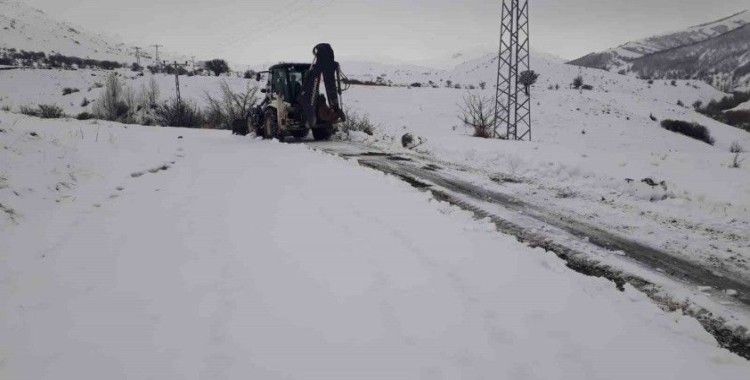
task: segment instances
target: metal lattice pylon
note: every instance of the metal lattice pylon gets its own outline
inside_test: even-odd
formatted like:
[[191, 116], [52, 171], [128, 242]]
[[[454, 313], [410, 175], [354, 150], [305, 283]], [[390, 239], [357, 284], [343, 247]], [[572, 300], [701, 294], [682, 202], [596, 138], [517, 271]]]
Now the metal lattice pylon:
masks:
[[[525, 87], [519, 80], [522, 73], [530, 70], [529, 13], [528, 0], [502, 0], [500, 40], [498, 59], [498, 70], [496, 90], [495, 119], [494, 137], [504, 137], [510, 140], [531, 140], [531, 98], [526, 92]], [[505, 136], [501, 133], [505, 128]]]

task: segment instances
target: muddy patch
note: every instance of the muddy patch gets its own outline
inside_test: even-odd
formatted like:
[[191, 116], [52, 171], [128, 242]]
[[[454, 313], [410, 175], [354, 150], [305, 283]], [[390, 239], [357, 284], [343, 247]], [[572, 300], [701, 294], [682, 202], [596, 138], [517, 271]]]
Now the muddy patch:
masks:
[[149, 169], [145, 171], [139, 171], [131, 173], [131, 177], [134, 178], [138, 178], [148, 173], [154, 174], [158, 173], [162, 171], [166, 171], [172, 167], [168, 164], [163, 164], [163, 165]]
[[420, 181], [415, 178], [406, 175], [396, 174], [397, 177], [406, 182], [412, 186], [418, 189], [427, 189], [433, 186], [429, 184], [421, 181]]
[[514, 184], [519, 184], [524, 182], [520, 179], [515, 177], [505, 175], [497, 174], [495, 175], [490, 176], [490, 180], [491, 180], [496, 183], [503, 184], [509, 183]]
[[414, 161], [411, 159], [406, 157], [390, 155], [386, 157], [388, 158], [387, 159], [392, 161], [409, 162]]
[[17, 223], [18, 213], [12, 208], [1, 203], [0, 204], [0, 213], [1, 213], [7, 216], [11, 222], [16, 223]]
[[439, 166], [434, 164], [429, 164], [424, 166], [423, 165], [422, 169], [430, 171], [437, 171], [442, 169], [443, 168]]

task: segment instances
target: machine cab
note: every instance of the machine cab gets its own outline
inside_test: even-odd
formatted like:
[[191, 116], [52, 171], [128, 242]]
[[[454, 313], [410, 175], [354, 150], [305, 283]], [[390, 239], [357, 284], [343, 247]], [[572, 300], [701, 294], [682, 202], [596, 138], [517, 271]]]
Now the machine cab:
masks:
[[298, 101], [302, 90], [303, 81], [305, 74], [310, 70], [310, 64], [290, 63], [283, 63], [272, 66], [269, 70], [267, 89], [268, 96], [275, 95], [285, 102], [295, 105]]

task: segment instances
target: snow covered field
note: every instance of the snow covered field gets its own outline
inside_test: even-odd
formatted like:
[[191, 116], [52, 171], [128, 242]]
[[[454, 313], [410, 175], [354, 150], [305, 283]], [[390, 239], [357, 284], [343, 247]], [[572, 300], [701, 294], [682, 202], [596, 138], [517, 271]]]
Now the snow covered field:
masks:
[[643, 295], [629, 288], [622, 294], [608, 282], [573, 273], [556, 257], [520, 244], [461, 211], [432, 199], [398, 180], [298, 145], [238, 138], [223, 132], [130, 126], [101, 122], [47, 121], [0, 112], [0, 204], [0, 279], [0, 378], [81, 378], [323, 378], [506, 378], [510, 379], [597, 378], [703, 378], [746, 379], [750, 363], [716, 347], [715, 340], [690, 318], [660, 310]]
[[[376, 124], [374, 136], [353, 132], [344, 142], [291, 144], [234, 136], [227, 131], [150, 127], [74, 119], [80, 112], [93, 112], [110, 71], [0, 68], [0, 379], [413, 379], [750, 379], [750, 332], [750, 160], [730, 149], [750, 150], [750, 134], [694, 113], [691, 105], [727, 95], [699, 81], [651, 81], [563, 64], [562, 59], [539, 52], [532, 53], [532, 68], [542, 76], [532, 90], [533, 142], [474, 139], [458, 120], [462, 98], [470, 93], [493, 98], [498, 57], [470, 50], [416, 63], [341, 61], [349, 78], [420, 87], [352, 87], [343, 97], [346, 108], [367, 116]], [[0, 47], [132, 62], [132, 46], [60, 20], [17, 0], [0, 0]], [[237, 92], [260, 83], [234, 75], [220, 77], [180, 76], [181, 97], [205, 110], [208, 95], [219, 96], [221, 80]], [[117, 70], [126, 94], [136, 100], [156, 85], [159, 104], [175, 96], [175, 76]], [[703, 123], [716, 141], [712, 146], [660, 128], [664, 118]], [[436, 193], [417, 191], [391, 170], [389, 177], [373, 169], [378, 161], [431, 174], [404, 178]], [[19, 115], [22, 106], [59, 105], [69, 118], [45, 120]], [[724, 31], [745, 14], [687, 30], [687, 37], [700, 40]], [[624, 45], [644, 51], [664, 49], [677, 34]], [[429, 178], [456, 180], [467, 191], [439, 194], [444, 187]], [[409, 131], [422, 143], [417, 148], [403, 149], [400, 137]], [[631, 281], [621, 292], [612, 281], [580, 274], [603, 275], [595, 270], [607, 271], [605, 277]], [[592, 91], [572, 90], [570, 84], [579, 74]], [[632, 243], [613, 247], [601, 242], [604, 234]], [[145, 65], [154, 63], [149, 48], [139, 56]], [[160, 49], [161, 59], [188, 60]], [[654, 260], [639, 260], [633, 249]]]
[[[626, 178], [639, 179], [649, 177], [665, 180], [675, 187], [674, 193], [721, 203], [737, 202], [744, 206], [750, 205], [750, 177], [747, 170], [733, 170], [728, 167], [732, 157], [728, 147], [735, 141], [744, 147], [750, 146], [750, 133], [717, 122], [693, 111], [688, 106], [696, 101], [706, 102], [724, 95], [706, 84], [694, 81], [678, 81], [674, 87], [667, 81], [657, 81], [650, 85], [645, 81], [597, 70], [585, 69], [538, 59], [534, 68], [542, 74], [532, 94], [534, 118], [533, 143], [511, 143], [464, 138], [473, 131], [466, 130], [458, 120], [459, 110], [465, 90], [355, 87], [348, 94], [350, 105], [371, 117], [385, 133], [398, 137], [407, 131], [428, 139], [425, 149], [443, 157], [460, 160], [486, 170], [511, 171], [515, 174], [558, 181], [577, 180], [593, 174], [608, 182], [612, 179], [619, 183]], [[678, 134], [664, 130], [650, 116], [660, 120], [668, 118], [698, 122], [707, 126], [717, 142], [713, 147]], [[463, 68], [463, 75], [453, 74], [456, 83], [492, 82], [492, 65], [477, 63], [473, 69]], [[567, 88], [579, 73], [594, 91], [578, 91]], [[494, 98], [494, 90], [475, 91]], [[716, 186], [719, 182], [734, 186]], [[688, 107], [677, 106], [678, 100]], [[548, 88], [557, 84], [561, 89]]]
[[[377, 125], [376, 136], [364, 142], [400, 152], [400, 136], [408, 131], [427, 140], [418, 150], [439, 160], [462, 165], [477, 172], [476, 182], [509, 178], [522, 183], [513, 185], [512, 192], [533, 202], [555, 208], [560, 212], [591, 221], [653, 246], [664, 249], [742, 281], [750, 279], [750, 163], [731, 169], [733, 155], [728, 147], [736, 142], [746, 150], [750, 149], [750, 134], [707, 118], [688, 108], [695, 101], [707, 102], [725, 95], [706, 84], [695, 81], [656, 81], [651, 83], [627, 76], [566, 65], [547, 55], [535, 54], [532, 64], [541, 75], [533, 91], [534, 126], [532, 143], [520, 143], [472, 138], [458, 121], [459, 107], [468, 90], [441, 88], [399, 88], [354, 86], [343, 96], [347, 106], [370, 117]], [[0, 72], [0, 104], [16, 110], [23, 105], [42, 103], [58, 104], [70, 115], [91, 110], [92, 105], [81, 107], [83, 98], [95, 101], [103, 90], [95, 84], [103, 82], [108, 73], [103, 71], [22, 70]], [[435, 71], [426, 78], [419, 74], [420, 81], [442, 84], [448, 80], [468, 86], [494, 82], [495, 63], [490, 55], [463, 63], [450, 71]], [[184, 77], [180, 78], [182, 97], [205, 107], [206, 93], [217, 94], [220, 81], [227, 81], [236, 91], [258, 82], [234, 77]], [[666, 118], [695, 121], [707, 126], [717, 143], [712, 146], [660, 128], [659, 121]], [[128, 70], [119, 70], [124, 82], [136, 93], [154, 78], [159, 88], [161, 101], [174, 96], [174, 76], [162, 75], [140, 77]], [[594, 87], [592, 91], [572, 90], [568, 85], [577, 74]], [[494, 89], [473, 91], [489, 97], [494, 96]], [[79, 88], [80, 92], [62, 95], [65, 87]], [[646, 178], [665, 186], [648, 186]]]
[[[737, 143], [746, 149], [750, 146], [750, 133], [719, 123], [687, 108], [696, 101], [706, 102], [724, 95], [704, 83], [692, 81], [656, 81], [652, 83], [599, 70], [583, 69], [561, 64], [544, 57], [535, 60], [533, 67], [542, 74], [533, 92], [533, 143], [475, 139], [458, 121], [459, 108], [466, 91], [454, 89], [353, 87], [347, 96], [349, 106], [370, 116], [382, 134], [364, 141], [396, 151], [400, 151], [400, 136], [408, 131], [427, 140], [418, 150], [434, 158], [474, 170], [478, 182], [508, 178], [521, 184], [506, 184], [513, 195], [607, 227], [624, 235], [663, 249], [747, 282], [750, 277], [750, 240], [747, 233], [750, 229], [750, 164], [733, 169], [730, 145]], [[717, 142], [712, 146], [660, 128], [659, 121], [667, 118], [698, 122], [706, 126]], [[493, 64], [485, 58], [459, 67], [448, 78], [464, 84], [492, 81]], [[594, 87], [593, 91], [580, 91], [567, 88], [577, 74]], [[664, 186], [651, 186], [643, 182], [647, 178], [659, 183], [664, 180]], [[495, 90], [475, 91], [492, 98]], [[688, 107], [677, 106], [678, 100]]]

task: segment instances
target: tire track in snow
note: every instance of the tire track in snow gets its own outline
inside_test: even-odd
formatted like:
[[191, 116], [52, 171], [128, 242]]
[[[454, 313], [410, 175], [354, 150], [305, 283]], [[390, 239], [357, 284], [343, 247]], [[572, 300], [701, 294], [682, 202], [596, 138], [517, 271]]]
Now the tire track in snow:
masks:
[[[497, 226], [499, 231], [513, 236], [533, 247], [540, 247], [555, 254], [566, 261], [569, 268], [586, 275], [606, 278], [614, 282], [619, 289], [623, 290], [625, 284], [629, 284], [647, 295], [664, 309], [679, 310], [699, 321], [702, 326], [715, 337], [720, 346], [750, 360], [750, 332], [746, 326], [736, 326], [722, 316], [715, 314], [690, 300], [676, 298], [664, 292], [662, 288], [638, 274], [630, 273], [597, 260], [590, 255], [589, 250], [625, 254], [624, 259], [638, 264], [646, 270], [658, 272], [662, 276], [685, 285], [689, 288], [705, 289], [707, 284], [715, 292], [708, 294], [714, 297], [721, 297], [730, 291], [737, 292], [735, 298], [742, 304], [738, 307], [745, 313], [750, 312], [750, 283], [716, 274], [705, 268], [662, 251], [577, 220], [559, 215], [507, 195], [480, 187], [440, 172], [440, 166], [426, 160], [417, 160], [373, 150], [369, 147], [344, 143], [340, 144], [308, 144], [313, 149], [319, 150], [347, 159], [355, 159], [362, 166], [398, 177], [419, 190], [430, 192], [435, 199], [447, 202], [471, 212], [479, 219], [488, 219]], [[547, 226], [536, 229], [486, 210], [497, 207], [522, 215], [523, 219]], [[558, 236], [551, 236], [550, 232], [555, 231], [570, 235], [571, 239], [561, 241]]]

